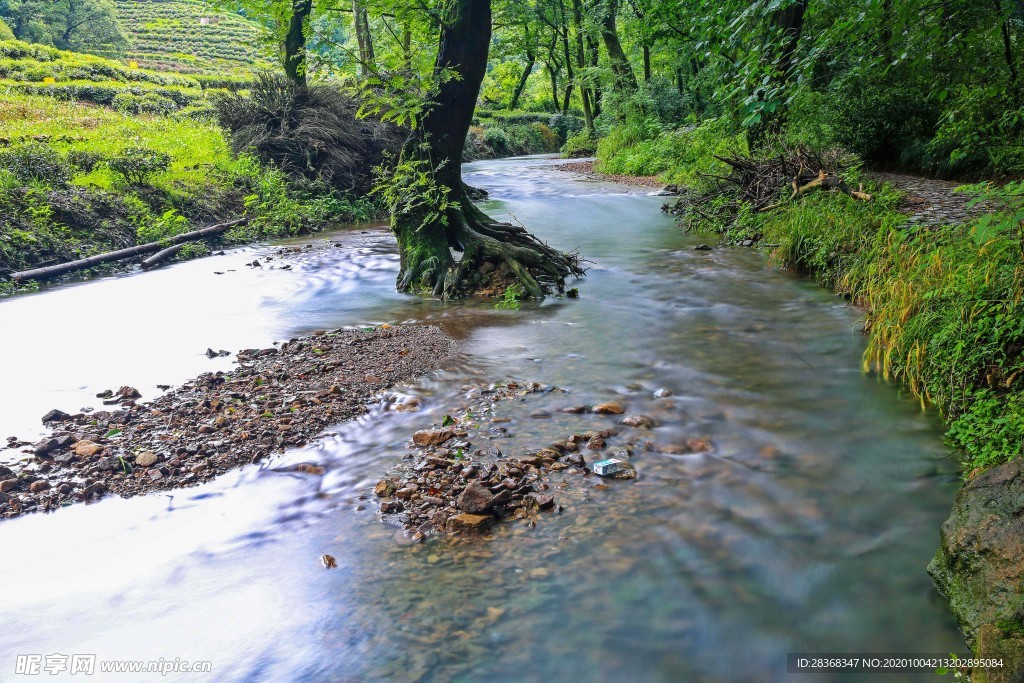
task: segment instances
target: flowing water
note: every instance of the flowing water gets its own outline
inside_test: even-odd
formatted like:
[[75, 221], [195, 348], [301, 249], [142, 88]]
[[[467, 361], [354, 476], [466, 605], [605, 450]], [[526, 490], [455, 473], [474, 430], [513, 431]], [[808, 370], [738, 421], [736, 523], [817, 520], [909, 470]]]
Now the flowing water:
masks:
[[[489, 213], [520, 221], [556, 247], [580, 250], [592, 263], [578, 300], [552, 300], [505, 312], [485, 303], [450, 305], [393, 292], [398, 261], [393, 240], [383, 230], [340, 230], [316, 248], [268, 262], [271, 246], [251, 247], [138, 275], [125, 275], [51, 289], [0, 303], [1, 436], [35, 437], [43, 411], [96, 405], [95, 393], [129, 383], [149, 397], [204, 370], [230, 368], [230, 358], [207, 359], [203, 351], [261, 346], [320, 328], [430, 320], [463, 339], [459, 362], [398, 391], [423, 399], [420, 413], [395, 413], [378, 406], [359, 422], [338, 427], [323, 441], [271, 463], [315, 461], [328, 467], [323, 478], [251, 466], [201, 487], [129, 500], [115, 499], [0, 523], [0, 681], [13, 680], [16, 654], [96, 654], [99, 660], [209, 660], [213, 674], [95, 676], [93, 680], [343, 681], [785, 681], [787, 652], [946, 652], [964, 649], [959, 635], [924, 571], [955, 492], [956, 478], [937, 419], [900, 391], [860, 372], [859, 312], [808, 281], [770, 268], [756, 252], [736, 249], [692, 250], [701, 239], [682, 234], [653, 198], [619, 186], [583, 181], [551, 169], [554, 160], [532, 158], [470, 163], [466, 181], [490, 190]], [[409, 435], [465, 402], [465, 386], [513, 379], [541, 382], [566, 389], [498, 404], [496, 414], [511, 421], [499, 447], [512, 455], [585, 429], [611, 426], [614, 418], [558, 413], [567, 404], [616, 400], [661, 422], [647, 437], [657, 448], [633, 456], [640, 479], [560, 492], [563, 514], [542, 516], [535, 528], [509, 523], [484, 536], [401, 546], [362, 496], [402, 458]], [[711, 453], [673, 456], [663, 446], [708, 436]], [[888, 675], [886, 681], [931, 679], [931, 675]], [[318, 558], [329, 552], [339, 568], [326, 571]], [[674, 392], [668, 400], [651, 396], [660, 387]], [[832, 680], [800, 674], [792, 681]]]

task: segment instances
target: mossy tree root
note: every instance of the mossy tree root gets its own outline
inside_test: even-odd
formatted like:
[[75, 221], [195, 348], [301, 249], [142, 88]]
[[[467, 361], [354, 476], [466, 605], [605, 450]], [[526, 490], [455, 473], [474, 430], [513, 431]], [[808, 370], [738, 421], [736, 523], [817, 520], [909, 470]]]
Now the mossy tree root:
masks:
[[400, 224], [394, 227], [398, 237], [402, 262], [397, 284], [399, 291], [427, 291], [445, 299], [453, 299], [474, 293], [479, 287], [478, 271], [487, 261], [496, 266], [504, 263], [509, 274], [522, 285], [528, 296], [541, 298], [553, 291], [563, 292], [566, 278], [583, 276], [585, 272], [579, 254], [562, 252], [541, 241], [522, 227], [493, 220], [469, 202], [464, 202], [446, 212], [446, 225], [430, 230], [423, 226], [416, 230]]

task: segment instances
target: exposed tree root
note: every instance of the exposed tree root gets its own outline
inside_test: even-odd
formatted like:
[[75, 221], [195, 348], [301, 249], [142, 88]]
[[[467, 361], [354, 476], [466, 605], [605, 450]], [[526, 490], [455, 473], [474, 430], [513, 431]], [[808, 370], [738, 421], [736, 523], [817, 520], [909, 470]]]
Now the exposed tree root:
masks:
[[[428, 291], [447, 300], [482, 292], [499, 293], [509, 284], [519, 282], [528, 296], [540, 298], [554, 291], [563, 292], [566, 278], [583, 276], [585, 272], [578, 254], [561, 252], [542, 242], [522, 227], [493, 220], [466, 200], [446, 213], [447, 224], [443, 230], [409, 230], [396, 225], [402, 256], [402, 264], [397, 284], [399, 291]], [[429, 239], [428, 234], [441, 235], [445, 237]]]

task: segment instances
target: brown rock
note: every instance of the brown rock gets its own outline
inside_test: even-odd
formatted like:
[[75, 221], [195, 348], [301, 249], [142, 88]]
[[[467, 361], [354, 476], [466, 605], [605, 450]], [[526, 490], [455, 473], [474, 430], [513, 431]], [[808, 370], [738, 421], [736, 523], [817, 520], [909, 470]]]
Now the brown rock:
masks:
[[50, 489], [52, 485], [45, 481], [36, 481], [31, 484], [29, 488], [30, 492], [35, 493], [40, 493]]
[[145, 451], [136, 456], [135, 464], [141, 467], [149, 467], [153, 465], [158, 461], [158, 457], [150, 451]]
[[414, 433], [413, 440], [416, 446], [423, 447], [436, 445], [440, 445], [455, 435], [451, 429], [440, 429], [438, 430], [421, 430]]
[[587, 448], [593, 450], [600, 450], [606, 448], [606, 443], [602, 437], [598, 436], [593, 436], [587, 443]]
[[651, 429], [657, 425], [654, 419], [645, 415], [631, 415], [621, 419], [621, 424], [631, 427], [641, 429]]
[[482, 515], [465, 513], [454, 516], [448, 519], [447, 525], [448, 531], [473, 530], [477, 530], [487, 528], [495, 519], [489, 515]]
[[80, 457], [91, 457], [103, 450], [103, 446], [92, 441], [87, 440], [83, 440], [76, 443], [73, 448], [75, 454]]
[[493, 505], [494, 499], [494, 495], [481, 484], [477, 480], [469, 483], [459, 496], [457, 502], [459, 509], [469, 513], [480, 513], [487, 510]]
[[13, 490], [18, 487], [19, 481], [16, 479], [10, 479], [8, 480], [0, 481], [0, 492], [5, 493]]
[[548, 509], [554, 507], [554, 499], [552, 495], [546, 494], [535, 494], [533, 497], [537, 504], [540, 509]]
[[374, 494], [379, 497], [390, 497], [395, 493], [396, 487], [396, 483], [394, 480], [384, 479], [377, 483], [374, 489]]
[[617, 402], [607, 402], [596, 405], [592, 408], [592, 412], [598, 414], [614, 414], [616, 415], [625, 413], [623, 406]]

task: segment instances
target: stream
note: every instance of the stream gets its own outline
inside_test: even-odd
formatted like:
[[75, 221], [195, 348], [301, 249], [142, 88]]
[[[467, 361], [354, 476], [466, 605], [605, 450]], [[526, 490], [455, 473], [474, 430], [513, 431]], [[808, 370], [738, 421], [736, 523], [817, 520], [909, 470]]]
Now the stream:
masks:
[[[267, 261], [279, 245], [252, 246], [142, 274], [124, 274], [50, 288], [0, 302], [1, 437], [39, 438], [39, 417], [49, 409], [101, 408], [96, 392], [131, 384], [149, 398], [204, 371], [231, 368], [231, 358], [206, 358], [205, 349], [238, 351], [326, 328], [421, 321], [437, 322], [463, 343], [459, 363], [393, 391], [422, 399], [420, 413], [389, 412], [384, 401], [358, 422], [339, 425], [321, 442], [195, 488], [127, 500], [116, 499], [0, 522], [0, 680], [82, 680], [82, 675], [13, 676], [16, 654], [95, 654], [99, 659], [212, 661], [212, 674], [98, 674], [92, 680], [329, 681], [828, 681], [852, 677], [786, 674], [787, 652], [945, 653], [964, 650], [962, 639], [925, 571], [957, 488], [956, 461], [943, 444], [941, 421], [898, 388], [861, 372], [860, 312], [811, 281], [771, 268], [759, 252], [734, 248], [692, 249], [711, 238], [684, 234], [643, 191], [580, 179], [552, 169], [560, 160], [536, 157], [468, 163], [465, 180], [492, 193], [482, 207], [495, 216], [518, 221], [557, 248], [579, 250], [591, 263], [577, 301], [553, 298], [512, 311], [495, 310], [491, 301], [448, 304], [394, 292], [399, 256], [386, 231], [357, 227], [286, 243], [319, 246]], [[467, 387], [510, 380], [541, 382], [564, 389], [495, 405], [508, 435], [493, 442], [507, 454], [520, 454], [576, 432], [615, 425], [615, 417], [558, 412], [569, 405], [615, 400], [661, 423], [648, 436], [656, 449], [633, 455], [639, 479], [555, 494], [565, 512], [542, 515], [535, 528], [509, 522], [484, 535], [399, 544], [365, 495], [402, 459], [410, 435], [466, 402]], [[672, 454], [672, 445], [705, 436], [714, 444], [710, 453]], [[322, 478], [272, 468], [311, 461], [328, 468]], [[933, 674], [888, 674], [885, 681], [934, 680]], [[338, 568], [324, 569], [322, 554], [335, 556]]]

